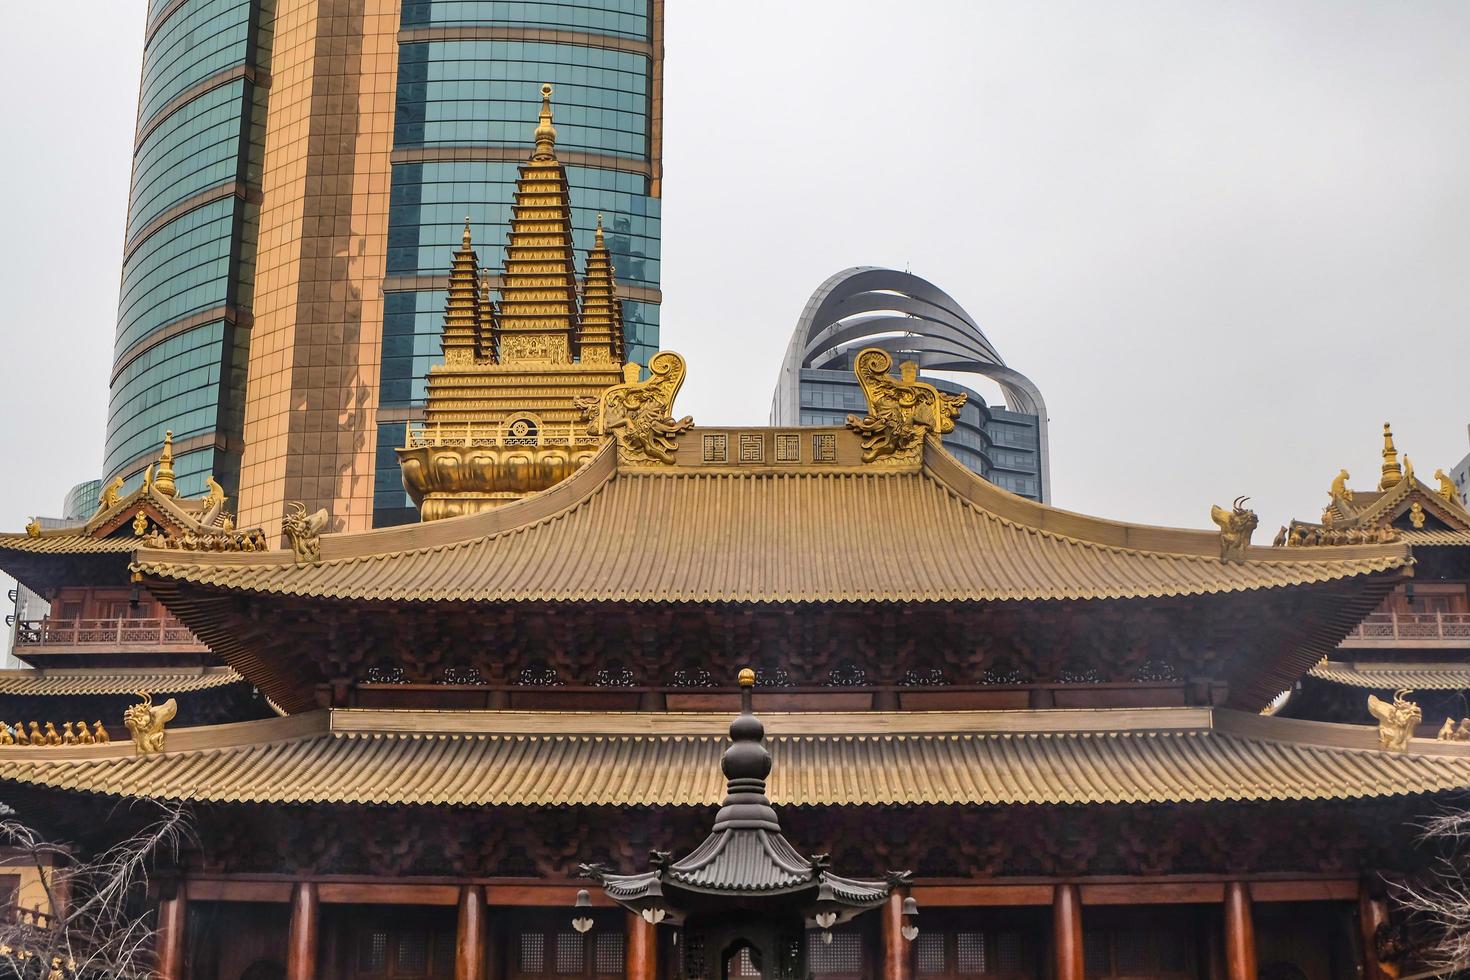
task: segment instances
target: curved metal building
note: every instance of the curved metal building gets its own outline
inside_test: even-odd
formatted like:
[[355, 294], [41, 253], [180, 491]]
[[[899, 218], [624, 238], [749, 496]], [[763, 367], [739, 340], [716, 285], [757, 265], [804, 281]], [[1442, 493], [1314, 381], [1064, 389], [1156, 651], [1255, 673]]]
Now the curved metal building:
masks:
[[[900, 360], [917, 361], [924, 378], [943, 390], [970, 395], [954, 431], [943, 438], [947, 449], [974, 471], [1007, 490], [1042, 502], [1050, 498], [1046, 407], [1040, 391], [1027, 377], [1009, 367], [971, 316], [946, 292], [916, 275], [878, 267], [852, 267], [831, 276], [813, 294], [803, 310], [787, 350], [773, 398], [772, 425], [841, 425], [849, 412], [861, 412], [867, 403], [850, 367], [853, 354], [866, 347], [882, 347]], [[1005, 405], [987, 405], [985, 396], [955, 379], [934, 373], [982, 376], [1000, 386]]]

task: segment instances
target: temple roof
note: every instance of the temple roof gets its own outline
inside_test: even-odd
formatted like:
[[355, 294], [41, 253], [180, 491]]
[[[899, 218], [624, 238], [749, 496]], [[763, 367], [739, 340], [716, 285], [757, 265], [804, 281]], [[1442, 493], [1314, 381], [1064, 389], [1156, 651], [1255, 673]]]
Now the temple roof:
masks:
[[[221, 590], [371, 601], [805, 602], [1059, 600], [1185, 596], [1321, 583], [1406, 569], [1411, 561], [1402, 544], [1339, 547], [1329, 552], [1253, 547], [1244, 561], [1222, 561], [1219, 534], [1133, 525], [1074, 514], [1008, 494], [964, 468], [931, 439], [918, 466], [906, 470], [865, 467], [858, 462], [858, 437], [847, 430], [695, 430], [682, 440], [675, 466], [621, 469], [610, 444], [587, 466], [548, 492], [488, 512], [424, 525], [321, 537], [321, 562], [300, 565], [289, 552], [219, 553], [140, 550], [134, 567], [148, 579], [179, 581]], [[699, 446], [709, 434], [722, 440], [831, 437], [836, 449], [832, 463], [703, 463]]]
[[230, 667], [144, 667], [140, 668], [20, 669], [0, 670], [0, 695], [47, 696], [75, 696], [129, 694], [143, 690], [159, 695], [187, 693], [243, 682], [243, 678]]
[[0, 568], [38, 593], [62, 585], [99, 584], [126, 572], [125, 557], [147, 543], [174, 548], [266, 546], [259, 530], [235, 531], [222, 511], [226, 499], [220, 486], [209, 477], [210, 493], [201, 499], [179, 498], [173, 488], [171, 432], [167, 434], [156, 480], [151, 466], [142, 485], [123, 496], [120, 477], [103, 490], [98, 509], [88, 520], [59, 527], [43, 528], [34, 520], [23, 533], [0, 533]]
[[[874, 804], [1086, 804], [1375, 798], [1470, 788], [1470, 744], [1416, 738], [1402, 754], [1380, 750], [1375, 728], [1272, 718], [1218, 708], [766, 714], [767, 742], [775, 764], [768, 786], [772, 802], [789, 806], [844, 806]], [[260, 721], [169, 731], [163, 753], [137, 756], [131, 743], [92, 746], [0, 747], [0, 779], [59, 790], [204, 802], [492, 805], [715, 805], [725, 793], [718, 763], [727, 743], [722, 717], [707, 714], [406, 711], [341, 709]]]
[[1417, 690], [1470, 690], [1470, 662], [1352, 662], [1324, 661], [1309, 671], [1309, 676], [1324, 681], [1353, 687], [1377, 690], [1396, 690], [1406, 688]]
[[1278, 535], [1277, 544], [1293, 546], [1336, 546], [1342, 541], [1355, 541], [1365, 536], [1384, 537], [1422, 547], [1462, 547], [1470, 544], [1470, 515], [1460, 501], [1451, 479], [1440, 469], [1433, 475], [1440, 485], [1438, 491], [1418, 478], [1407, 456], [1400, 463], [1390, 426], [1385, 422], [1382, 479], [1375, 490], [1352, 490], [1346, 484], [1351, 475], [1344, 468], [1332, 482], [1328, 502], [1318, 522], [1295, 520]]

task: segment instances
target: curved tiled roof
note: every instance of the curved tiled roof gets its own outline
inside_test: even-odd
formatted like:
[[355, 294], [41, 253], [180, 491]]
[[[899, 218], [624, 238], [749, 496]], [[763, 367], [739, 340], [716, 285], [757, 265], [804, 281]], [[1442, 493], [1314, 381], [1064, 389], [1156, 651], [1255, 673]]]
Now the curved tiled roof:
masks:
[[29, 669], [0, 670], [0, 695], [49, 696], [71, 696], [131, 694], [142, 689], [160, 696], [204, 690], [244, 681], [237, 672], [227, 667], [175, 669], [158, 668]]
[[80, 529], [69, 528], [57, 531], [42, 531], [38, 537], [25, 534], [0, 534], [0, 550], [32, 554], [54, 554], [59, 555], [82, 554], [127, 554], [137, 549], [138, 541], [133, 538], [93, 538], [83, 533]]
[[1325, 661], [1309, 671], [1309, 675], [1321, 680], [1358, 688], [1395, 690], [1403, 688], [1418, 690], [1470, 690], [1470, 663], [1397, 663], [1389, 662], [1372, 665]]
[[[297, 596], [385, 601], [902, 602], [1128, 598], [1197, 595], [1319, 583], [1403, 569], [1411, 563], [1404, 545], [1357, 546], [1321, 551], [1256, 548], [1246, 561], [1222, 562], [1215, 533], [1153, 528], [1085, 517], [1016, 498], [972, 474], [930, 440], [922, 466], [899, 472], [878, 467], [702, 467], [684, 462], [666, 469], [619, 472], [611, 449], [552, 491], [483, 514], [386, 531], [323, 537], [321, 563], [298, 565], [288, 553], [192, 554], [140, 551], [135, 566], [144, 576], [223, 589]], [[854, 455], [856, 436], [836, 433]], [[698, 445], [698, 429], [684, 443]]]
[[1463, 547], [1470, 546], [1470, 531], [1464, 530], [1410, 530], [1400, 532], [1403, 540], [1413, 546], [1425, 547], [1446, 546], [1458, 546]]
[[[1379, 750], [1374, 728], [1277, 719], [1211, 709], [1116, 709], [1108, 711], [1037, 711], [766, 715], [773, 768], [768, 785], [772, 803], [796, 806], [887, 804], [1087, 804], [1368, 798], [1470, 788], [1470, 746], [1416, 739], [1405, 754]], [[58, 790], [214, 802], [494, 805], [714, 805], [725, 792], [720, 770], [724, 716], [502, 712], [425, 712], [345, 710], [170, 733], [165, 753], [135, 756], [131, 745], [0, 749], [0, 779]]]

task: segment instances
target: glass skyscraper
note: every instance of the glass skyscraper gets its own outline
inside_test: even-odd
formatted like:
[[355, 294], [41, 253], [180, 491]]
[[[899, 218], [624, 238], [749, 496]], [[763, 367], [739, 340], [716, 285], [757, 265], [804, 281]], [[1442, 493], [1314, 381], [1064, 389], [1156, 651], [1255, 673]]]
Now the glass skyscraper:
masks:
[[148, 14], [103, 469], [108, 479], [122, 474], [132, 487], [156, 456], [165, 429], [175, 431], [177, 485], [184, 494], [200, 494], [210, 473], [233, 488], [239, 471], [246, 367], [241, 313], [249, 309], [260, 190], [260, 168], [263, 145], [261, 67], [269, 62], [270, 32], [262, 29], [261, 4], [248, 0], [151, 0]]
[[393, 453], [409, 421], [421, 417], [427, 368], [436, 357], [449, 257], [468, 214], [484, 266], [499, 267], [516, 171], [535, 123], [541, 83], [555, 85], [560, 152], [570, 179], [579, 262], [601, 213], [621, 286], [629, 357], [644, 362], [658, 344], [663, 0], [150, 0], [104, 470], [136, 485], [168, 430], [174, 431], [179, 492], [198, 495], [211, 472], [234, 500], [241, 522], [276, 529], [287, 500], [330, 510], [333, 529], [356, 529], [413, 518]]
[[553, 3], [470, 0], [404, 0], [400, 34], [387, 264], [374, 519], [380, 525], [419, 519], [403, 488], [394, 447], [403, 445], [405, 424], [421, 415], [428, 367], [438, 358], [449, 258], [469, 217], [482, 265], [498, 269], [509, 226], [517, 167], [524, 160], [544, 81], [555, 86], [558, 151], [569, 177], [578, 262], [583, 262], [601, 213], [622, 293], [628, 357], [643, 364], [658, 346], [661, 107], [659, 91], [662, 4], [638, 0], [575, 0]]

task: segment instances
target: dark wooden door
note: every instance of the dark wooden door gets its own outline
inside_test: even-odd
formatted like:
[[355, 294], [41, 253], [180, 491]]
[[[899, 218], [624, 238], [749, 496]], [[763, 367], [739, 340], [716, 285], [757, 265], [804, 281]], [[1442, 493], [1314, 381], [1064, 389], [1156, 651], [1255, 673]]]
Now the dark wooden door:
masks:
[[397, 915], [369, 914], [350, 924], [347, 930], [347, 976], [352, 980], [454, 980], [454, 935], [453, 923], [446, 923], [443, 916], [419, 914], [409, 910], [399, 910]]

